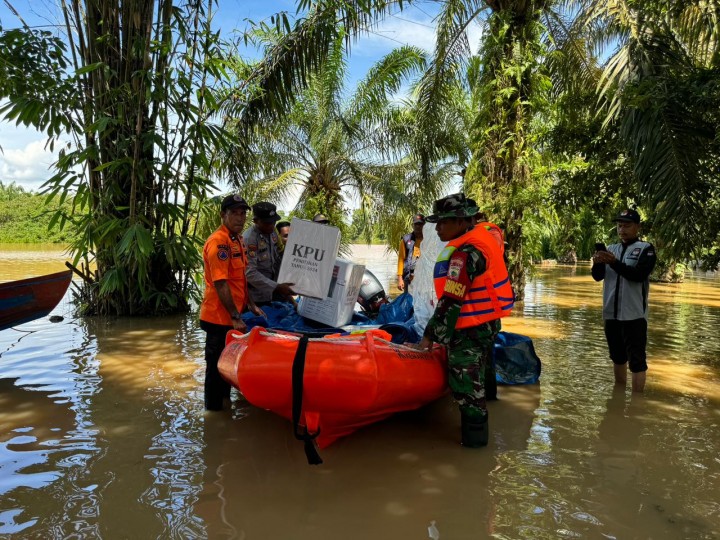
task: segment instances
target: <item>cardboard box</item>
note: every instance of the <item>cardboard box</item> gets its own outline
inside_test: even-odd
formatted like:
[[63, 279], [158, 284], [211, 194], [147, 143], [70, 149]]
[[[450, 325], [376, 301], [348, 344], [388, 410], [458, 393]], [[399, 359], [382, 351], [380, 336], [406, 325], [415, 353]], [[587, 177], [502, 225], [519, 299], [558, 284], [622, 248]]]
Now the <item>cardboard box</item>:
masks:
[[278, 283], [294, 283], [293, 290], [300, 295], [321, 299], [326, 297], [332, 278], [332, 274], [340, 244], [340, 230], [336, 227], [315, 223], [311, 221], [293, 218], [291, 222], [291, 229], [285, 248], [277, 280]]
[[351, 321], [365, 270], [365, 266], [341, 259], [337, 259], [333, 268], [331, 282], [325, 298], [321, 300], [307, 297], [300, 298], [298, 312], [302, 316], [332, 327], [337, 327], [346, 325]]

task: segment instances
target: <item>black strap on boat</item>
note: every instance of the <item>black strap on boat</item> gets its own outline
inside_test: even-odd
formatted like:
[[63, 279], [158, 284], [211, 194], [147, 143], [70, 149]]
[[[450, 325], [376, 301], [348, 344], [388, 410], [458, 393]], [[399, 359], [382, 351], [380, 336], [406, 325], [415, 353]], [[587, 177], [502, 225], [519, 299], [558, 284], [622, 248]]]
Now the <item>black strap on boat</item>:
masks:
[[305, 426], [300, 425], [300, 419], [302, 410], [303, 394], [303, 381], [307, 347], [309, 340], [309, 336], [304, 336], [300, 338], [298, 348], [295, 355], [292, 368], [292, 406], [293, 428], [296, 439], [303, 441], [305, 453], [309, 464], [312, 465], [322, 464], [323, 461], [319, 454], [315, 439], [319, 435], [320, 430], [314, 433], [310, 433]]

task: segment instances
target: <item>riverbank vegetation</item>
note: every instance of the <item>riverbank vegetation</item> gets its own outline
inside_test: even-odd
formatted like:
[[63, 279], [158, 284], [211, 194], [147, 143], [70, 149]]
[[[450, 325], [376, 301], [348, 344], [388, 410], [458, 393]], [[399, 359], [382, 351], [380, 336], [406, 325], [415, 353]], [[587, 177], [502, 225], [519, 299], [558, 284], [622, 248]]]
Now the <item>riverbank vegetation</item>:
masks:
[[[63, 6], [65, 38], [23, 26], [0, 34], [0, 117], [42, 130], [52, 145], [62, 146], [54, 174], [43, 190], [56, 201], [54, 225], [75, 228], [70, 236], [77, 271], [86, 279], [81, 301], [85, 313], [148, 314], [188, 309], [200, 263], [199, 248], [217, 213], [217, 185], [230, 184], [253, 201], [262, 198], [283, 202], [294, 191], [302, 193], [293, 215], [327, 214], [352, 239], [385, 239], [393, 249], [416, 211], [428, 213], [434, 199], [453, 188], [463, 188], [506, 233], [513, 285], [521, 299], [527, 264], [550, 257], [566, 262], [589, 258], [595, 241], [614, 241], [612, 218], [620, 207], [637, 206], [644, 218], [646, 237], [658, 246], [664, 275], [676, 274], [682, 261], [697, 260], [714, 269], [720, 259], [720, 135], [720, 6], [705, 0], [458, 0], [437, 2], [436, 43], [432, 54], [404, 46], [379, 61], [353, 89], [346, 82], [352, 43], [406, 3], [383, 1], [298, 0], [296, 16], [284, 12], [253, 26], [242, 39], [259, 47], [263, 57], [250, 62], [210, 27], [216, 3], [122, 0], [116, 9], [98, 0], [79, 0]], [[479, 53], [473, 56], [466, 30], [474, 23], [484, 28]]]
[[54, 197], [49, 200], [44, 196], [24, 189], [13, 183], [6, 185], [0, 181], [0, 243], [46, 243], [70, 244], [77, 234], [71, 223], [64, 227], [54, 226], [52, 219], [61, 208], [66, 212], [70, 210], [72, 204], [68, 201], [60, 202], [58, 197]]

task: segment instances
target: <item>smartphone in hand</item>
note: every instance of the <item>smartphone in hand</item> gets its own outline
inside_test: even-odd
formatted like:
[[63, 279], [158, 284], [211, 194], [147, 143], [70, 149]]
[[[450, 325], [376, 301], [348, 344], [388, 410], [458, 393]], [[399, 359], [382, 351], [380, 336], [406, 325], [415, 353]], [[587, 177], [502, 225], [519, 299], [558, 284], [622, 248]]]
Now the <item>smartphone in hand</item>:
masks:
[[607, 251], [607, 249], [604, 243], [600, 242], [596, 242], [598, 243], [595, 243], [595, 251], [598, 252], [603, 251]]

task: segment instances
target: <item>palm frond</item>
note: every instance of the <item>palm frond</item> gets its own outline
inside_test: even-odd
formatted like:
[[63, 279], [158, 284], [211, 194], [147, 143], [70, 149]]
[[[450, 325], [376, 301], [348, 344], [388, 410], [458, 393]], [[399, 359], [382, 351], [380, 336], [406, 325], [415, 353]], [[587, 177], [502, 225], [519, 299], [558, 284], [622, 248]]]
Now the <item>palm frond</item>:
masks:
[[553, 82], [553, 95], [558, 96], [564, 92], [581, 92], [596, 87], [601, 73], [597, 60], [592, 54], [586, 35], [587, 30], [580, 20], [567, 12], [556, 10], [549, 10], [544, 13], [545, 25], [550, 43], [547, 52], [548, 56], [546, 65]]
[[701, 224], [703, 220], [698, 215], [698, 210], [708, 198], [710, 185], [707, 180], [717, 166], [717, 161], [708, 150], [715, 138], [716, 133], [713, 127], [706, 124], [687, 104], [687, 93], [677, 88], [670, 88], [660, 79], [655, 81], [651, 99], [641, 101], [638, 105], [627, 110], [621, 126], [621, 134], [629, 145], [630, 151], [635, 160], [635, 173], [639, 180], [639, 199], [649, 208], [654, 210], [655, 218], [653, 233], [662, 240], [662, 247], [668, 256], [681, 257], [689, 256], [693, 247], [702, 244]]
[[377, 112], [383, 111], [394, 94], [400, 90], [402, 84], [426, 68], [426, 55], [422, 49], [412, 46], [403, 46], [395, 49], [375, 64], [359, 84], [344, 110], [344, 117], [350, 121], [356, 122], [360, 119], [372, 121], [379, 119]]
[[330, 0], [311, 2], [304, 0], [298, 3], [298, 12], [307, 12], [307, 16], [300, 18], [292, 25], [286, 13], [278, 14], [273, 20], [280, 36], [276, 43], [267, 50], [264, 59], [255, 66], [252, 72], [238, 88], [233, 100], [229, 100], [223, 104], [223, 111], [226, 116], [237, 119], [240, 125], [252, 126], [261, 121], [272, 121], [287, 111], [297, 95], [301, 94], [313, 74], [318, 73], [329, 57], [338, 37], [343, 37], [348, 48], [353, 40], [368, 31], [395, 7], [402, 8], [402, 1], [374, 0], [348, 0], [341, 2]]
[[431, 171], [431, 164], [442, 156], [444, 152], [434, 143], [433, 136], [441, 132], [436, 119], [443, 118], [445, 111], [453, 109], [457, 88], [463, 85], [462, 77], [470, 54], [470, 49], [467, 33], [468, 26], [474, 23], [481, 13], [488, 8], [484, 1], [451, 0], [446, 2], [438, 18], [436, 47], [428, 70], [422, 78], [416, 88], [418, 107], [417, 121], [420, 137], [428, 137], [430, 140], [420, 141], [416, 146], [421, 167], [421, 175], [429, 178]]

